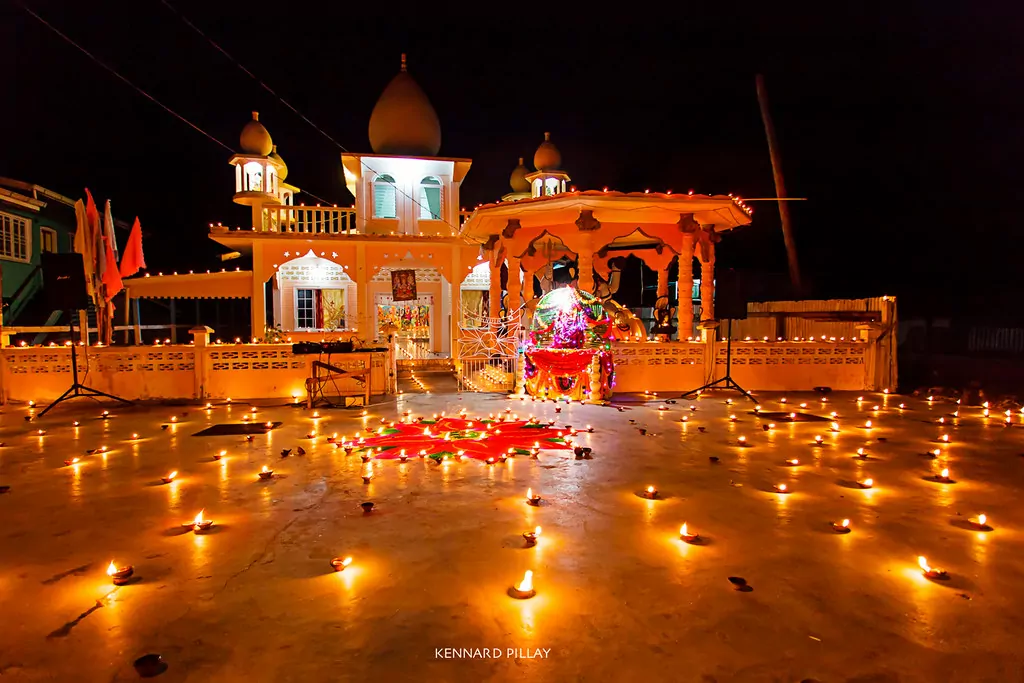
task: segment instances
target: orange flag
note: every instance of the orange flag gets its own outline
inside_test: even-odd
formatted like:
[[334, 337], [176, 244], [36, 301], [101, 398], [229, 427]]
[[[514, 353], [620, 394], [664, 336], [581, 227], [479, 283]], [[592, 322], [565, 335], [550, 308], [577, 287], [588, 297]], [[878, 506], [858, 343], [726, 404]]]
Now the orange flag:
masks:
[[120, 277], [125, 278], [135, 274], [140, 270], [147, 268], [144, 258], [142, 243], [141, 226], [138, 218], [136, 217], [129, 236], [128, 241], [124, 248], [120, 266]]
[[112, 300], [116, 294], [123, 290], [123, 285], [112, 246], [107, 238], [103, 236], [103, 241], [105, 253], [105, 262], [106, 266], [102, 277], [102, 281], [105, 286], [105, 297], [108, 302]]

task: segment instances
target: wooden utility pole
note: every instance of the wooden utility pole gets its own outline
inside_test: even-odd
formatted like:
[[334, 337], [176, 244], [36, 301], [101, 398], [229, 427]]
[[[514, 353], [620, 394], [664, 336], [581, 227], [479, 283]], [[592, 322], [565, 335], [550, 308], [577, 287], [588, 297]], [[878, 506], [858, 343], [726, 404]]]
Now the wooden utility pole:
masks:
[[[780, 155], [774, 127], [770, 114], [768, 102], [763, 76], [759, 73], [756, 77], [756, 90], [767, 139], [777, 197], [782, 198], [788, 197], [785, 187]], [[779, 212], [785, 247], [787, 252], [788, 266], [791, 283], [797, 296], [802, 296], [803, 292], [802, 283], [787, 201], [778, 201]]]

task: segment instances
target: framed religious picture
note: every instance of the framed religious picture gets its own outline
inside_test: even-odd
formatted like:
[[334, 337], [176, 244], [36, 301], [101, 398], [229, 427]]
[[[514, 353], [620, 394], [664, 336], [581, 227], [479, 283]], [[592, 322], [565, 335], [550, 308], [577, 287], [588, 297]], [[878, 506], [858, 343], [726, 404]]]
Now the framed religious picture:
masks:
[[415, 300], [417, 297], [415, 270], [394, 270], [391, 272], [392, 282], [392, 297], [393, 301], [408, 301]]

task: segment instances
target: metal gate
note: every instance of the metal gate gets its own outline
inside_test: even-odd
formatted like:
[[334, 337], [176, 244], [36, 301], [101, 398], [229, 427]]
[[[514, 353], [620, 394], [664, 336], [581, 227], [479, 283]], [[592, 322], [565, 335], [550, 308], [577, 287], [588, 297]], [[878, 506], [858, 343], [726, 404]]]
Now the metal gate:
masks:
[[456, 376], [459, 391], [511, 393], [516, 389], [519, 356], [518, 351], [521, 339], [520, 311], [510, 319], [486, 317], [464, 310], [456, 359]]

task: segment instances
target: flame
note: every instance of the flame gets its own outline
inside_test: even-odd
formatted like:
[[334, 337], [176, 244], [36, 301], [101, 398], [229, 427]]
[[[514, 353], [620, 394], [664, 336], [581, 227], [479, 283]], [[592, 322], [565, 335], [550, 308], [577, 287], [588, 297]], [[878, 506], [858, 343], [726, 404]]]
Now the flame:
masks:
[[850, 524], [850, 520], [848, 519], [843, 519], [839, 527], [848, 528]]
[[943, 434], [942, 437], [943, 442], [948, 442], [949, 440], [949, 435], [947, 434]]
[[978, 517], [978, 524], [983, 526], [985, 525], [987, 520], [987, 516], [984, 514], [980, 514]]
[[943, 469], [939, 475], [943, 478], [948, 478], [949, 476], [949, 470], [947, 469]]
[[787, 490], [787, 485], [785, 484], [779, 484], [778, 486], [777, 484], [777, 489], [781, 492]]
[[261, 472], [265, 473], [269, 471], [268, 467], [265, 465], [263, 466], [262, 467]]
[[870, 420], [866, 421], [865, 426], [867, 428], [871, 428], [872, 426], [872, 422], [873, 421]]
[[927, 563], [925, 556], [918, 556], [918, 563], [923, 572], [928, 573], [932, 571], [931, 567]]
[[741, 436], [737, 438], [740, 443], [745, 443], [746, 441], [746, 437], [744, 436]]
[[172, 480], [177, 476], [178, 472], [176, 471], [171, 471], [167, 476], [167, 480]]
[[869, 478], [863, 481], [863, 486], [868, 487], [874, 486], [873, 485], [873, 479]]
[[796, 413], [795, 412], [791, 412], [789, 415], [790, 420], [791, 419], [795, 419], [796, 415]]
[[655, 491], [655, 487], [653, 486], [648, 486], [647, 489], [646, 488], [648, 494], [653, 494]]
[[787, 460], [786, 462], [792, 465], [796, 465], [799, 464], [799, 460], [797, 459], [790, 459], [792, 460]]
[[106, 571], [108, 576], [113, 576], [118, 570], [114, 562], [112, 560]]
[[517, 590], [521, 592], [528, 592], [533, 590], [533, 581], [532, 583], [533, 572], [530, 570], [525, 570], [524, 576], [522, 580], [516, 587]]
[[834, 431], [839, 431], [839, 423], [837, 422], [831, 422], [830, 428]]
[[688, 531], [687, 524], [688, 523], [683, 523], [680, 529], [680, 535], [685, 537], [690, 535]]
[[820, 444], [823, 440], [823, 436], [819, 435], [815, 437], [815, 441]]
[[729, 417], [730, 422], [731, 421], [735, 421], [737, 419], [736, 416], [737, 415], [731, 414]]
[[201, 510], [196, 516], [194, 520], [194, 524], [196, 525], [200, 525], [204, 520], [203, 519], [203, 514], [204, 510]]
[[342, 566], [344, 567], [348, 567], [352, 563], [353, 559], [349, 556], [350, 557], [345, 557], [342, 562]]
[[528, 490], [526, 496], [528, 499], [532, 500], [534, 497], [532, 490], [532, 488], [528, 488]]

